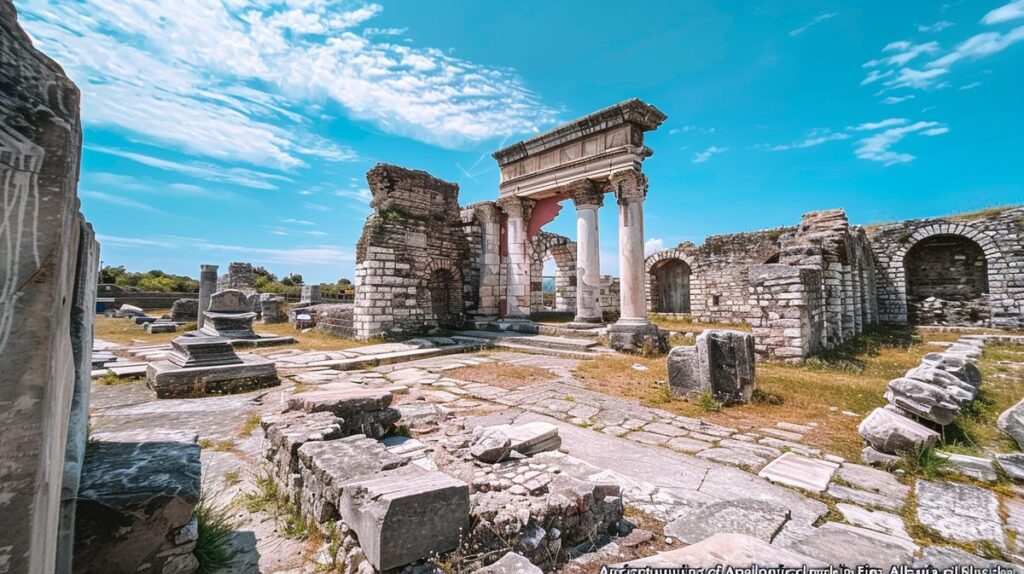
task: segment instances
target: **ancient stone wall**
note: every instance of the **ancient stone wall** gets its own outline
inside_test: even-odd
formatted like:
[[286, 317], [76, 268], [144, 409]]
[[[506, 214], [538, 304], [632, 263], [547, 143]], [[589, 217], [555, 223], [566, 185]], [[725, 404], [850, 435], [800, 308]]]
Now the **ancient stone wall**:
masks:
[[256, 292], [255, 287], [255, 275], [253, 266], [249, 263], [243, 262], [233, 262], [229, 264], [228, 272], [217, 279], [217, 291], [221, 291], [229, 289], [233, 289], [242, 291], [249, 295]]
[[877, 261], [879, 319], [891, 323], [914, 322], [1024, 329], [1024, 206], [988, 211], [956, 217], [913, 220], [871, 227], [867, 231], [873, 254]]
[[92, 229], [80, 213], [77, 192], [81, 143], [78, 89], [54, 62], [36, 50], [18, 22], [11, 0], [0, 0], [0, 189], [5, 207], [0, 212], [0, 257], [7, 269], [0, 277], [0, 405], [3, 438], [0, 442], [0, 487], [4, 501], [0, 508], [0, 566], [4, 572], [64, 572], [70, 567], [76, 497], [86, 441], [89, 385], [99, 247]]
[[821, 274], [819, 270], [802, 268], [779, 264], [752, 265], [747, 272], [750, 283], [749, 314], [745, 321], [751, 325], [755, 340], [755, 353], [761, 358], [771, 360], [800, 361], [805, 357], [821, 349], [823, 324]]
[[367, 173], [374, 211], [368, 218], [357, 246], [356, 259], [356, 292], [353, 319], [354, 334], [360, 338], [384, 335], [416, 332], [438, 325], [459, 325], [464, 317], [463, 289], [464, 268], [469, 260], [469, 248], [458, 203], [458, 186], [435, 178], [427, 173], [379, 163]]
[[598, 294], [599, 305], [604, 315], [617, 318], [620, 312], [620, 278], [607, 275], [602, 275], [600, 280], [599, 295]]
[[177, 299], [198, 299], [198, 293], [180, 292], [157, 292], [125, 290], [119, 286], [107, 284], [102, 284], [98, 287], [96, 297], [109, 297], [115, 299], [110, 307], [119, 308], [123, 305], [132, 305], [146, 310], [170, 308]]
[[[530, 265], [530, 312], [551, 311], [576, 312], [577, 258], [577, 244], [566, 237], [548, 232], [541, 232], [531, 240]], [[553, 259], [555, 264], [554, 293], [547, 296], [547, 301], [543, 292], [544, 274], [544, 264], [549, 259]]]
[[465, 307], [467, 312], [483, 316], [498, 316], [500, 301], [504, 297], [505, 283], [507, 275], [500, 252], [502, 221], [502, 213], [495, 202], [480, 202], [467, 206], [462, 210], [463, 230], [469, 249], [469, 260], [465, 266], [468, 271], [464, 278]]

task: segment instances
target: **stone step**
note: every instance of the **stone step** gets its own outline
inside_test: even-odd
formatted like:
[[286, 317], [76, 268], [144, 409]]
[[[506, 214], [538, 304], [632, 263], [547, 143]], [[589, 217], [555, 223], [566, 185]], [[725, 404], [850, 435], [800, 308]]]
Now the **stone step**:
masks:
[[507, 337], [503, 338], [504, 341], [531, 346], [562, 350], [577, 351], [587, 351], [591, 350], [598, 345], [597, 341], [589, 339], [578, 339], [563, 337], [540, 335], [522, 336]]
[[495, 344], [496, 347], [523, 352], [557, 357], [579, 359], [593, 359], [602, 356], [602, 353], [587, 351], [574, 351], [535, 346], [524, 344], [510, 342], [506, 340], [498, 340]]

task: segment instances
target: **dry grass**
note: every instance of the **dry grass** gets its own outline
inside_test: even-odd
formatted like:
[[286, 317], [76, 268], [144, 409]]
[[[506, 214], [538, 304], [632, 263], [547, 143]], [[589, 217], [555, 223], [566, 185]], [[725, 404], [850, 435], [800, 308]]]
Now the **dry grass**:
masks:
[[[805, 436], [807, 442], [849, 458], [856, 458], [864, 443], [855, 430], [863, 416], [843, 416], [840, 411], [849, 411], [864, 415], [874, 408], [885, 404], [883, 393], [887, 383], [918, 364], [924, 353], [941, 350], [905, 329], [889, 329], [869, 333], [805, 364], [757, 363], [757, 394], [751, 403], [711, 411], [695, 397], [688, 401], [666, 392], [667, 362], [664, 357], [649, 358], [610, 356], [581, 363], [574, 373], [591, 390], [641, 401], [648, 405], [685, 416], [698, 417], [723, 425], [739, 429], [773, 426], [778, 420], [799, 423], [816, 422], [819, 428]], [[929, 341], [959, 337], [958, 334], [929, 334]], [[645, 366], [648, 370], [640, 371], [630, 368], [636, 363]]]
[[[297, 341], [293, 344], [265, 348], [270, 351], [293, 348], [308, 350], [342, 350], [384, 342], [383, 340], [359, 340], [338, 337], [314, 330], [304, 333], [296, 331], [287, 323], [265, 325], [256, 322], [253, 329], [258, 333], [272, 333], [283, 336], [292, 336]], [[158, 344], [167, 343], [183, 334], [181, 330], [171, 333], [149, 334], [140, 325], [136, 325], [127, 319], [97, 316], [95, 324], [95, 338], [121, 345], [144, 344]], [[159, 316], [169, 314], [169, 310], [147, 311], [150, 316]]]
[[1020, 401], [1020, 390], [1024, 382], [1024, 366], [1018, 365], [1024, 362], [1024, 346], [995, 343], [988, 343], [978, 366], [982, 372], [983, 382], [976, 399], [958, 419], [944, 429], [944, 450], [984, 456], [986, 451], [1013, 452], [1018, 448], [1013, 440], [998, 430], [996, 420], [1001, 413]]
[[648, 317], [655, 325], [664, 330], [699, 333], [707, 329], [727, 329], [749, 332], [753, 329], [749, 324], [743, 323], [731, 323], [699, 322], [690, 320], [669, 318], [652, 314]]
[[451, 378], [459, 380], [486, 384], [509, 390], [513, 390], [534, 384], [553, 381], [558, 378], [546, 369], [532, 366], [508, 364], [497, 362], [489, 362], [476, 365], [463, 367], [446, 371], [445, 376]]

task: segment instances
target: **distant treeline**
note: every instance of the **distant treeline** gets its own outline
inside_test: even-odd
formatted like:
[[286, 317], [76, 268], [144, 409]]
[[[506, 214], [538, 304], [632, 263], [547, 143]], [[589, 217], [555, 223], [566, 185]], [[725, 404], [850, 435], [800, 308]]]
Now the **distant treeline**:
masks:
[[[190, 277], [166, 273], [160, 270], [153, 270], [146, 272], [129, 272], [122, 266], [116, 267], [106, 266], [100, 270], [98, 284], [114, 284], [127, 289], [150, 292], [199, 292], [199, 281]], [[274, 293], [299, 297], [303, 283], [302, 275], [294, 272], [280, 279], [263, 267], [254, 267], [255, 287], [258, 292]], [[321, 295], [328, 298], [341, 298], [354, 295], [354, 286], [349, 279], [343, 278], [332, 284], [321, 284]]]

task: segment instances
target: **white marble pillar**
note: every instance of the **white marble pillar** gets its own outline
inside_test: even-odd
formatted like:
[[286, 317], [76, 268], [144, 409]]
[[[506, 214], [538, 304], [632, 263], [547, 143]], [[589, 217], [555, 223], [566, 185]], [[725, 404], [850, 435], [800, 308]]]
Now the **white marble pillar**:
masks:
[[204, 323], [204, 317], [203, 312], [209, 308], [212, 295], [217, 291], [217, 278], [218, 265], [201, 264], [201, 267], [197, 324], [197, 328], [201, 328]]
[[614, 174], [612, 178], [619, 206], [619, 255], [620, 277], [620, 319], [618, 324], [627, 325], [650, 325], [649, 321], [646, 317], [646, 301], [644, 275], [644, 262], [643, 202], [646, 194], [646, 179], [641, 173], [629, 171], [623, 174]]
[[534, 201], [513, 196], [509, 196], [499, 200], [499, 205], [506, 214], [506, 239], [508, 258], [508, 272], [505, 314], [503, 318], [507, 320], [529, 320], [530, 261], [528, 251], [527, 224]]
[[577, 290], [575, 323], [598, 324], [604, 322], [599, 299], [601, 274], [600, 269], [600, 253], [598, 219], [598, 210], [603, 204], [604, 191], [591, 182], [584, 182], [573, 192], [573, 199], [577, 212]]

